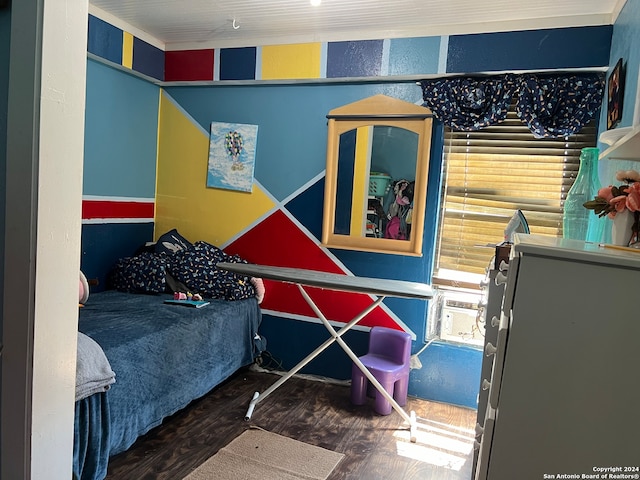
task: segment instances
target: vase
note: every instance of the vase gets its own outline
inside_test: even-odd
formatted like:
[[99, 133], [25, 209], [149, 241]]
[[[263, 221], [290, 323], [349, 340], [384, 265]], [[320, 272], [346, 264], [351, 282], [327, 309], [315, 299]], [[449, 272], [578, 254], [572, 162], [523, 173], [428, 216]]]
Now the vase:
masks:
[[597, 167], [599, 148], [582, 148], [580, 156], [580, 164], [577, 176], [565, 199], [563, 207], [563, 238], [599, 242], [603, 232], [604, 220], [595, 215], [591, 211], [584, 207], [584, 203], [593, 199], [600, 188]]
[[621, 212], [618, 212], [612, 220], [611, 241], [612, 245], [624, 246], [628, 246], [633, 233], [632, 228], [634, 221], [634, 214], [626, 209]]

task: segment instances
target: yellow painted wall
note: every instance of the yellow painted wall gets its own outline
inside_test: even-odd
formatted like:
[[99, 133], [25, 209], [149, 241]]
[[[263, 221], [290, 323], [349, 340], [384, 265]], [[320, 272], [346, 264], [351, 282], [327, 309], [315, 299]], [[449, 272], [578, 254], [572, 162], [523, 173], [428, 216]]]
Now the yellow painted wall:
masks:
[[374, 127], [366, 126], [357, 128], [354, 174], [352, 201], [352, 213], [350, 231], [350, 235], [360, 237], [365, 235], [366, 215], [365, 216], [366, 209], [368, 186], [365, 189], [365, 182], [368, 178], [370, 168], [369, 161], [371, 154], [371, 143], [373, 135], [372, 128]]
[[262, 47], [262, 69], [261, 76], [263, 80], [272, 79], [289, 79], [312, 78], [320, 78], [321, 52], [321, 43], [310, 43], [308, 44], [301, 44], [270, 46]]
[[123, 32], [123, 46], [122, 65], [128, 68], [132, 69], [133, 65], [133, 46], [134, 38], [132, 34], [127, 32]]

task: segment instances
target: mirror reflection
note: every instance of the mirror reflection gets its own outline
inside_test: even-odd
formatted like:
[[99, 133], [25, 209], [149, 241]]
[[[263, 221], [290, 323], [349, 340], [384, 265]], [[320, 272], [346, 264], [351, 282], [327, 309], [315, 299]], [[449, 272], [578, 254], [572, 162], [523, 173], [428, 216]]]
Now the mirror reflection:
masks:
[[375, 96], [329, 111], [327, 162], [323, 221], [322, 244], [329, 247], [397, 254], [421, 255], [432, 118], [429, 109], [382, 95]]
[[[417, 133], [398, 127], [386, 125], [373, 126], [369, 125], [340, 134], [338, 160], [336, 202], [336, 218], [334, 226], [334, 234], [341, 235], [357, 234], [372, 238], [386, 238], [406, 241], [410, 238], [418, 147], [419, 138]], [[354, 206], [353, 181], [356, 168], [360, 164], [365, 165], [367, 196], [362, 198], [364, 205]]]

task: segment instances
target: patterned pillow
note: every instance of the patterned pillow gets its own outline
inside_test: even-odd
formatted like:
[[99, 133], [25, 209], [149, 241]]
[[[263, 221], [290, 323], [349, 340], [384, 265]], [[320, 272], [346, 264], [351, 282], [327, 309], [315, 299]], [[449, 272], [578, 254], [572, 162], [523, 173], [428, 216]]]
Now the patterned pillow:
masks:
[[164, 254], [157, 254], [147, 252], [131, 257], [125, 257], [118, 260], [115, 265], [110, 274], [109, 281], [109, 287], [125, 292], [134, 293], [161, 293], [165, 291], [166, 285], [166, 280], [167, 256]]
[[155, 245], [155, 253], [165, 253], [170, 254], [191, 248], [193, 245], [176, 230], [178, 229], [172, 229], [159, 237]]
[[252, 297], [256, 295], [255, 289], [249, 278], [216, 268], [216, 264], [220, 262], [245, 263], [247, 262], [237, 255], [228, 255], [217, 247], [202, 241], [197, 241], [191, 249], [178, 251], [169, 257], [170, 264], [169, 269], [173, 277], [184, 284], [194, 293], [198, 293], [206, 298], [214, 298], [230, 300], [238, 300]]

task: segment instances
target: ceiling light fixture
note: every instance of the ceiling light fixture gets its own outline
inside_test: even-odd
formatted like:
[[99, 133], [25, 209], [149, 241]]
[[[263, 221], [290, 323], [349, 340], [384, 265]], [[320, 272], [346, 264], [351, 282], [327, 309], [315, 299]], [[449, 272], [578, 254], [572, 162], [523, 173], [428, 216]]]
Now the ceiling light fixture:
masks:
[[310, 0], [310, 4], [313, 6], [319, 6], [321, 4], [321, 0]]

